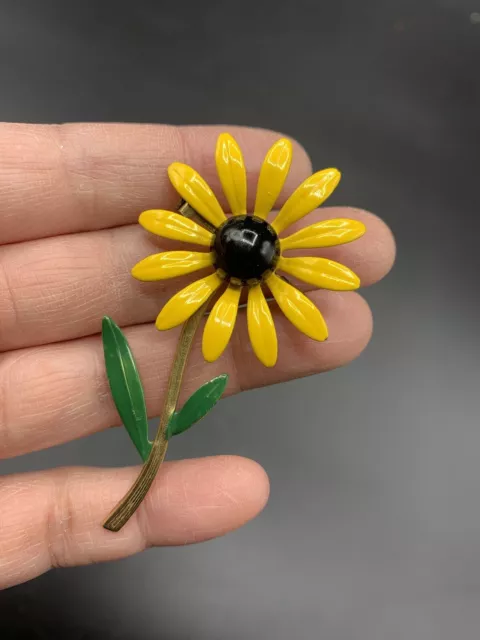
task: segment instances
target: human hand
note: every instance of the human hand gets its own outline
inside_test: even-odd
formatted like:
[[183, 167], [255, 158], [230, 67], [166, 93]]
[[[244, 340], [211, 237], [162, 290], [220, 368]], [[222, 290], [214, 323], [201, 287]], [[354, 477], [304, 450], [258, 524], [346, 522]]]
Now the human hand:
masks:
[[[130, 277], [130, 267], [152, 252], [152, 242], [165, 247], [173, 243], [153, 237], [136, 224], [139, 212], [151, 208], [175, 209], [178, 198], [168, 180], [166, 168], [173, 160], [193, 165], [215, 190], [222, 204], [213, 153], [220, 128], [93, 124], [55, 126], [2, 124], [0, 128], [0, 457], [8, 458], [62, 443], [117, 425], [119, 420], [107, 386], [100, 335], [102, 315], [109, 315], [123, 328], [134, 353], [143, 382], [150, 416], [158, 415], [169, 368], [158, 363], [171, 363], [179, 332], [158, 333], [152, 321], [177, 287], [179, 282], [141, 283]], [[175, 545], [203, 541], [223, 534], [245, 523], [260, 511], [268, 498], [268, 478], [256, 462], [236, 457], [221, 457], [165, 463], [141, 507], [118, 535], [105, 530], [100, 523], [129, 488], [138, 474], [138, 468], [117, 469], [70, 468], [1, 477], [0, 484], [0, 589], [31, 579], [54, 566], [69, 566], [122, 558], [154, 545]], [[228, 394], [332, 369], [353, 360], [364, 349], [371, 335], [372, 323], [368, 305], [356, 292], [312, 291], [309, 295], [324, 315], [330, 330], [328, 342], [316, 343], [299, 332], [274, 308], [280, 350], [277, 366], [268, 370], [252, 354], [244, 321], [239, 320], [232, 342], [218, 362], [204, 365], [200, 350], [194, 347], [186, 375], [184, 392], [187, 396], [203, 380], [225, 372], [230, 374]], [[354, 243], [321, 250], [321, 254], [353, 268], [365, 286], [386, 275], [394, 260], [394, 244], [390, 231], [378, 218], [362, 210], [326, 207], [310, 215], [308, 221], [344, 216], [364, 221], [368, 232]], [[263, 155], [279, 135], [261, 130], [229, 128], [242, 147], [246, 162], [251, 206]], [[283, 192], [285, 197], [312, 171], [306, 153], [296, 145], [293, 165]]]

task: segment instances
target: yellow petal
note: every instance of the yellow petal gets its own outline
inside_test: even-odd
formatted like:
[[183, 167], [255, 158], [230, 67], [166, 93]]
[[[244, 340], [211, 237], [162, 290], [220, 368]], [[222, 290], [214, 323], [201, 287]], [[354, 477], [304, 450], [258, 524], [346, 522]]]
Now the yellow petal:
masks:
[[216, 164], [217, 170], [224, 192], [229, 204], [232, 214], [237, 215], [246, 214], [247, 200], [247, 183], [245, 166], [241, 150], [238, 144], [232, 136], [227, 133], [223, 133], [218, 137], [216, 149]]
[[171, 251], [152, 255], [146, 258], [135, 265], [131, 272], [132, 276], [137, 279], [143, 281], [157, 281], [187, 274], [209, 266], [212, 266], [214, 262], [214, 254], [210, 253], [179, 251]]
[[206, 323], [203, 335], [202, 347], [203, 355], [206, 361], [212, 362], [218, 359], [227, 346], [232, 334], [237, 316], [241, 287], [230, 285], [218, 300], [210, 313]]
[[290, 258], [280, 257], [277, 268], [301, 280], [317, 287], [332, 290], [343, 291], [354, 290], [360, 287], [360, 281], [357, 275], [347, 267], [337, 262], [325, 258], [315, 257], [306, 257]]
[[193, 243], [209, 247], [213, 241], [213, 234], [191, 220], [182, 215], [173, 212], [161, 210], [150, 210], [142, 212], [139, 218], [139, 223], [147, 230], [159, 236], [170, 239]]
[[291, 143], [288, 139], [282, 138], [275, 143], [268, 152], [263, 162], [260, 173], [258, 182], [254, 214], [259, 217], [265, 219], [273, 207], [282, 190], [291, 165], [293, 148]]
[[272, 367], [276, 364], [278, 351], [278, 345], [276, 331], [271, 312], [260, 285], [255, 285], [250, 288], [248, 293], [247, 314], [248, 330], [252, 346], [255, 353], [259, 360], [267, 367]]
[[302, 332], [315, 340], [322, 341], [328, 337], [328, 330], [324, 318], [316, 306], [303, 294], [297, 289], [272, 273], [267, 280], [267, 284], [280, 308], [293, 325]]
[[223, 280], [215, 273], [189, 285], [176, 294], [167, 302], [158, 316], [156, 322], [157, 329], [162, 330], [167, 330], [176, 326], [184, 322], [200, 308], [218, 288], [222, 284]]
[[320, 206], [333, 192], [340, 180], [342, 174], [336, 169], [331, 168], [318, 172], [311, 176], [302, 183], [288, 199], [277, 215], [272, 224], [275, 230], [279, 233], [292, 224], [300, 219], [305, 215]]
[[185, 201], [206, 220], [216, 228], [224, 222], [226, 218], [218, 201], [213, 192], [208, 185], [196, 171], [187, 165], [180, 163], [172, 163], [168, 169], [168, 174], [173, 186]]
[[365, 233], [366, 229], [364, 224], [356, 220], [337, 218], [322, 221], [306, 227], [295, 233], [287, 237], [280, 240], [281, 247], [282, 251], [293, 249], [306, 249], [330, 247], [347, 243], [359, 238]]

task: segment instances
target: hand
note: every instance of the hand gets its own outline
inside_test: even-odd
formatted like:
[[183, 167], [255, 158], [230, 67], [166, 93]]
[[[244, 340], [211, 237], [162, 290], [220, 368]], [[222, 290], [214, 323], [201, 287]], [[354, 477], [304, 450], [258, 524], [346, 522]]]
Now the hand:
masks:
[[[173, 160], [192, 164], [220, 195], [214, 164], [215, 141], [221, 128], [90, 124], [55, 126], [2, 124], [0, 132], [0, 456], [7, 458], [52, 446], [117, 425], [119, 420], [108, 390], [99, 335], [102, 315], [109, 315], [122, 327], [135, 355], [144, 384], [150, 416], [158, 415], [169, 366], [175, 347], [178, 331], [159, 333], [152, 323], [166, 299], [179, 288], [178, 281], [148, 284], [137, 282], [130, 275], [131, 266], [152, 252], [153, 237], [136, 224], [139, 212], [149, 208], [176, 208], [179, 199], [169, 183], [166, 168]], [[235, 456], [165, 463], [143, 504], [119, 535], [102, 529], [101, 523], [137, 477], [138, 468], [117, 469], [70, 468], [1, 477], [0, 486], [0, 587], [7, 587], [35, 577], [54, 566], [69, 566], [121, 558], [154, 545], [173, 545], [197, 542], [225, 534], [257, 515], [268, 498], [268, 478], [256, 463]], [[373, 324], [367, 303], [357, 294], [316, 291], [309, 294], [323, 312], [331, 333], [326, 343], [311, 342], [274, 309], [280, 348], [277, 366], [268, 370], [250, 354], [245, 322], [240, 318], [233, 342], [219, 362], [204, 366], [199, 348], [195, 346], [185, 380], [185, 395], [201, 382], [223, 372], [230, 373], [229, 393], [334, 369], [358, 356], [370, 338]], [[321, 252], [353, 268], [367, 286], [387, 274], [394, 260], [394, 243], [390, 232], [378, 218], [364, 211], [324, 208], [308, 217], [308, 224], [320, 218], [347, 217], [364, 220], [368, 232], [358, 241]], [[249, 172], [249, 190], [252, 200], [263, 155], [278, 136], [268, 131], [228, 128], [241, 144]], [[288, 195], [312, 170], [306, 153], [297, 145], [291, 172], [283, 194]]]

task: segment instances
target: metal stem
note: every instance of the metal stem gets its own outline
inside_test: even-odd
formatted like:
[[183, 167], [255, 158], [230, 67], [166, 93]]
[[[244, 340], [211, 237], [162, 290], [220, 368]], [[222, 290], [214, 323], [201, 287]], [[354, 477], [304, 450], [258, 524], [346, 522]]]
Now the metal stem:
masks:
[[[202, 317], [205, 313], [209, 301], [206, 301], [198, 311], [189, 318], [183, 326], [168, 383], [166, 396], [157, 432], [149, 456], [142, 469], [136, 481], [129, 491], [113, 510], [103, 524], [104, 528], [116, 532], [122, 528], [135, 512], [147, 494], [165, 457], [168, 445], [168, 441], [165, 437], [168, 424], [176, 408], [186, 363], [190, 352], [194, 337]], [[179, 213], [196, 221], [206, 227], [211, 227], [189, 204], [182, 200], [178, 209]]]
[[182, 329], [168, 383], [166, 396], [158, 428], [150, 454], [141, 471], [136, 481], [129, 491], [113, 510], [103, 524], [104, 528], [115, 532], [120, 530], [135, 512], [145, 497], [152, 484], [160, 466], [164, 460], [168, 445], [165, 435], [168, 424], [175, 410], [179, 395], [183, 376], [193, 340], [207, 305], [208, 301], [203, 304], [201, 308], [187, 320]]

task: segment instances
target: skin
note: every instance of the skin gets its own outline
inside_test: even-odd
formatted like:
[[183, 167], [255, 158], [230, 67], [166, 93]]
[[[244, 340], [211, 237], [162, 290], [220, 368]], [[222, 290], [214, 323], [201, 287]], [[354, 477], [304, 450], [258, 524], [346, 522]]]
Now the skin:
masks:
[[[215, 139], [226, 129], [240, 142], [247, 163], [250, 211], [263, 155], [280, 134], [266, 131], [232, 127], [184, 127], [101, 124], [38, 125], [0, 124], [0, 457], [7, 458], [46, 448], [117, 425], [118, 418], [107, 387], [99, 332], [102, 315], [109, 315], [122, 326], [135, 354], [144, 385], [150, 417], [159, 414], [168, 367], [177, 341], [178, 329], [160, 334], [152, 324], [162, 305], [188, 278], [150, 284], [135, 281], [129, 274], [131, 266], [160, 247], [168, 249], [175, 245], [145, 232], [136, 222], [140, 211], [150, 208], [174, 209], [179, 200], [168, 180], [166, 169], [173, 160], [192, 164], [220, 195], [214, 162]], [[136, 479], [138, 467], [121, 469], [69, 468], [0, 477], [0, 588], [27, 581], [54, 567], [79, 565], [122, 558], [156, 545], [181, 545], [207, 540], [227, 533], [256, 516], [268, 501], [269, 485], [265, 471], [253, 461], [233, 455], [165, 463], [142, 506], [119, 534], [104, 531], [100, 523]], [[333, 369], [354, 360], [366, 346], [373, 330], [370, 309], [360, 294], [312, 291], [309, 295], [324, 314], [331, 333], [327, 343], [317, 343], [303, 336], [273, 307], [280, 348], [277, 367], [267, 370], [252, 355], [244, 318], [240, 317], [230, 346], [217, 363], [205, 365], [197, 342], [188, 368], [183, 395], [191, 393], [201, 381], [226, 371], [230, 376], [228, 394]], [[391, 232], [379, 218], [363, 210], [323, 207], [296, 226], [331, 217], [349, 217], [364, 221], [368, 232], [357, 242], [317, 252], [354, 268], [365, 286], [384, 278], [394, 262], [395, 247]], [[292, 169], [282, 196], [283, 201], [312, 170], [307, 153], [297, 144]]]

